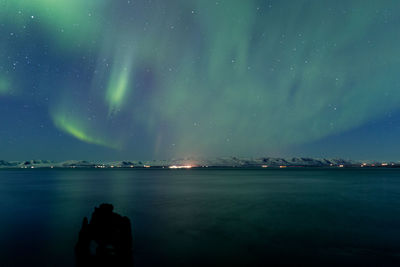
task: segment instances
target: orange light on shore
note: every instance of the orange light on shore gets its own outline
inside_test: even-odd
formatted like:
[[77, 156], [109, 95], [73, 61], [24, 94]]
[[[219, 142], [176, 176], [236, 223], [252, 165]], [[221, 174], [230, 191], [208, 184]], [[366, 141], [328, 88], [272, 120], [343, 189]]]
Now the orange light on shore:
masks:
[[189, 169], [193, 167], [189, 165], [181, 166], [179, 166], [173, 165], [168, 167], [171, 169]]
[[283, 166], [278, 166], [281, 168], [286, 168], [288, 166], [281, 165]]

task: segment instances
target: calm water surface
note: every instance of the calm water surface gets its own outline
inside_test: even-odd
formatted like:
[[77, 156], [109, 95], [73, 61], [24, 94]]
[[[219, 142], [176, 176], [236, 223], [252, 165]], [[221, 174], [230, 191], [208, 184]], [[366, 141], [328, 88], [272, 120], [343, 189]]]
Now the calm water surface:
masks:
[[74, 248], [83, 217], [91, 215], [94, 207], [104, 202], [115, 204], [115, 211], [130, 218], [133, 230], [135, 266], [164, 265], [249, 265], [257, 266], [270, 264], [367, 265], [394, 266], [400, 264], [400, 170], [390, 169], [351, 169], [329, 170], [311, 169], [289, 170], [63, 170], [0, 170], [0, 266], [74, 266]]

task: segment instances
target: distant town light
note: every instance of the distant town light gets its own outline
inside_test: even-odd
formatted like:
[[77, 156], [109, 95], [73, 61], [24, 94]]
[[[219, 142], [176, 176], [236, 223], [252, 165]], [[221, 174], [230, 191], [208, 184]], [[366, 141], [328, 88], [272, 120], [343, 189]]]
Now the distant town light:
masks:
[[189, 169], [193, 167], [191, 165], [187, 165], [181, 166], [173, 165], [168, 167], [171, 169]]

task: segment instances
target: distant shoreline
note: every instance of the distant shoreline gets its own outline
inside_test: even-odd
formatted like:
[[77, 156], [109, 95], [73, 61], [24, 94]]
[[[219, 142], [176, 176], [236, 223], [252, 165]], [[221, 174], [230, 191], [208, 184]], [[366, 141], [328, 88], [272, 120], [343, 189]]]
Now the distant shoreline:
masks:
[[165, 160], [135, 161], [124, 161], [102, 162], [79, 160], [72, 160], [59, 162], [47, 160], [11, 161], [0, 160], [0, 169], [25, 169], [46, 168], [51, 169], [55, 168], [70, 169], [76, 168], [83, 169], [219, 169], [223, 168], [226, 169], [274, 169], [297, 168], [389, 168], [400, 168], [400, 162], [357, 161], [341, 159], [340, 158], [332, 159], [306, 158], [304, 157], [280, 158], [265, 157], [251, 158], [225, 157], [225, 158], [204, 159], [198, 158], [192, 158]]
[[42, 167], [38, 166], [24, 167], [7, 167], [1, 166], [0, 170], [38, 170], [36, 169], [45, 170], [43, 169], [50, 170], [67, 170], [65, 169], [71, 170], [75, 169], [84, 170], [164, 170], [177, 171], [200, 170], [270, 170], [307, 169], [330, 170], [334, 169], [338, 170], [343, 169], [400, 169], [400, 165], [378, 166], [364, 166], [362, 167], [359, 165], [354, 166], [352, 165], [340, 167], [341, 166], [268, 166], [270, 167], [255, 166], [198, 166], [187, 168], [170, 168], [170, 166], [158, 166], [144, 167], [140, 166], [130, 167], [86, 167], [80, 166], [58, 167]]

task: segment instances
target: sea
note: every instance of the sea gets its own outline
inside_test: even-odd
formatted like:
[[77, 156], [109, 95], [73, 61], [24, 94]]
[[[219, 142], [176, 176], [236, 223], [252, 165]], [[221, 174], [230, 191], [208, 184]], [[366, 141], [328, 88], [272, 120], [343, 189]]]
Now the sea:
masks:
[[322, 169], [314, 168], [290, 169], [279, 169], [103, 169], [0, 169], [0, 266], [75, 266], [74, 249], [83, 218], [90, 217], [95, 207], [103, 203], [114, 204], [114, 211], [129, 218], [132, 226], [134, 266], [374, 266], [400, 266], [400, 169], [370, 169], [354, 168]]

